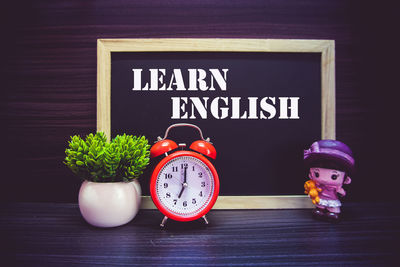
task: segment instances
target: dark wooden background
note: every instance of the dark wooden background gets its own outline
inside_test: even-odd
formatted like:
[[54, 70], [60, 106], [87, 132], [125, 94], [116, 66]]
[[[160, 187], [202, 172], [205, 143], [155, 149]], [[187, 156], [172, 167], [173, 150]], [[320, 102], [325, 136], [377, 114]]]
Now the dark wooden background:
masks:
[[[63, 1], [39, 0], [35, 1], [10, 1], [2, 6], [1, 77], [1, 180], [1, 199], [7, 201], [76, 202], [80, 182], [62, 163], [68, 138], [75, 134], [85, 135], [96, 130], [96, 38], [146, 38], [183, 37], [204, 38], [209, 37], [232, 38], [283, 38], [336, 39], [337, 139], [346, 143], [353, 149], [357, 162], [358, 172], [348, 190], [350, 200], [395, 199], [397, 176], [395, 166], [399, 155], [393, 154], [396, 136], [394, 129], [398, 122], [395, 99], [389, 93], [398, 90], [395, 69], [390, 66], [394, 61], [395, 46], [390, 37], [399, 34], [395, 30], [394, 9], [385, 3], [348, 0], [330, 1], [326, 0], [214, 1], [106, 1]], [[299, 187], [305, 179], [299, 176]]]

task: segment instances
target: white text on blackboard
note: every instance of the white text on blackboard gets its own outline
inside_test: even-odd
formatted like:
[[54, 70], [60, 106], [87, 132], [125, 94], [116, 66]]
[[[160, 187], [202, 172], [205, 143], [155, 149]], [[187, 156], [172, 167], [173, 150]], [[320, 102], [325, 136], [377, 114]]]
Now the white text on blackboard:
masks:
[[[206, 119], [210, 118], [221, 119], [271, 119], [275, 118], [282, 119], [300, 119], [299, 114], [299, 105], [300, 97], [275, 96], [255, 97], [215, 97], [211, 99], [208, 97], [183, 97], [170, 97], [172, 106], [171, 111], [171, 119]], [[147, 75], [148, 81], [143, 83], [142, 79], [143, 69], [132, 69], [133, 73], [133, 91], [214, 91], [218, 90], [223, 91], [227, 91], [227, 76], [229, 69], [187, 69], [184, 76], [181, 69], [174, 69], [168, 72], [164, 69], [149, 69]], [[184, 77], [188, 77], [188, 82], [185, 83]]]
[[[209, 69], [208, 71], [201, 69], [188, 69], [189, 83], [185, 85], [181, 69], [173, 69], [166, 79], [166, 69], [149, 69], [150, 75], [150, 81], [142, 85], [142, 69], [132, 69], [134, 77], [133, 81], [133, 91], [174, 91], [172, 90], [181, 91], [195, 91], [199, 90], [204, 91], [214, 91], [216, 83], [221, 90], [226, 91], [226, 82], [228, 69]], [[208, 79], [210, 82], [206, 83]]]
[[[261, 98], [255, 97], [249, 97], [243, 101], [241, 97], [217, 97], [208, 102], [209, 97], [171, 97], [172, 103], [172, 114], [171, 119], [207, 119], [209, 110], [213, 118], [218, 119], [271, 119], [275, 118], [277, 114], [276, 101], [276, 97], [265, 97]], [[298, 103], [299, 97], [278, 97], [279, 107], [279, 111], [278, 119], [299, 119], [298, 112]], [[246, 102], [247, 110], [242, 110], [242, 104], [245, 100]], [[288, 113], [290, 110], [290, 116]]]

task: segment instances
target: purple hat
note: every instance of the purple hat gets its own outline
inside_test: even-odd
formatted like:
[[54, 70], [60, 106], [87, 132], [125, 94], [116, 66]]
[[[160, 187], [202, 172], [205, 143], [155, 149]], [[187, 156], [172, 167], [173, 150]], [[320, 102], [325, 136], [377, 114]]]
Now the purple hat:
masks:
[[335, 140], [320, 140], [315, 142], [314, 142], [308, 150], [304, 150], [304, 160], [305, 164], [310, 165], [316, 161], [323, 160], [327, 160], [335, 162], [341, 166], [350, 173], [354, 171], [354, 163], [355, 163], [352, 152], [349, 147], [345, 144], [339, 141]]

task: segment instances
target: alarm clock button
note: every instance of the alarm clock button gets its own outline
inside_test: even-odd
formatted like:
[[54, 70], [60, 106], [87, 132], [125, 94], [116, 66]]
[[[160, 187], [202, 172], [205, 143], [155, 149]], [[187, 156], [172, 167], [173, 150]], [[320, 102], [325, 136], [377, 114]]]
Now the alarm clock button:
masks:
[[216, 159], [217, 152], [213, 145], [210, 143], [202, 140], [198, 140], [198, 141], [193, 142], [190, 147], [190, 149], [191, 149], [202, 154], [207, 156], [213, 159]]
[[164, 139], [156, 143], [151, 147], [150, 151], [150, 155], [152, 158], [155, 157], [159, 156], [165, 153], [175, 149], [179, 147], [178, 146], [174, 141], [168, 139]]

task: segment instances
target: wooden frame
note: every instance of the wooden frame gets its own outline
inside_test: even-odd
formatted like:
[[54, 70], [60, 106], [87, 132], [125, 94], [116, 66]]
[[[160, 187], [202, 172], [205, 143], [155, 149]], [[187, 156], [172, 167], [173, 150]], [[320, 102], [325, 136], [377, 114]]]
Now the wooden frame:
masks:
[[[321, 53], [321, 139], [335, 139], [335, 40], [310, 40], [288, 39], [185, 39], [97, 39], [97, 131], [104, 131], [109, 139], [111, 135], [111, 52], [118, 52], [271, 52]], [[255, 209], [278, 208], [309, 208], [313, 206], [307, 196], [220, 196], [213, 209]], [[149, 196], [143, 196], [142, 208], [149, 209], [155, 208]], [[246, 202], [246, 206], [239, 204]]]

